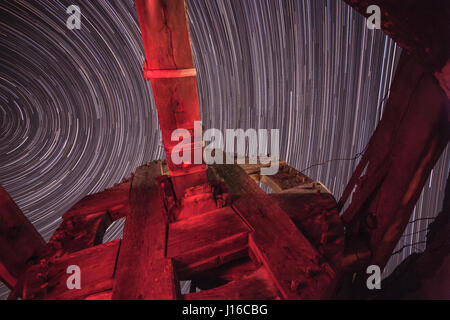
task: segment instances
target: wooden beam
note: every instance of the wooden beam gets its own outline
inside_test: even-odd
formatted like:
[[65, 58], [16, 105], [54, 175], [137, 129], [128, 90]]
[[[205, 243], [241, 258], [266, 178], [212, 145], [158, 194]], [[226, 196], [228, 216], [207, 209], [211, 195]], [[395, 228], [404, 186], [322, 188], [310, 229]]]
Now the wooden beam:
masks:
[[269, 195], [270, 198], [276, 201], [279, 206], [286, 212], [298, 228], [318, 251], [330, 261], [334, 267], [340, 267], [342, 257], [344, 249], [344, 226], [341, 221], [337, 208], [337, 203], [333, 196], [328, 193], [316, 193], [309, 192], [303, 193], [304, 189], [295, 188], [279, 193], [274, 193]]
[[41, 257], [60, 257], [64, 255], [89, 248], [102, 243], [104, 234], [111, 223], [116, 220], [127, 216], [130, 209], [129, 204], [130, 182], [124, 182], [104, 191], [84, 197], [62, 216], [63, 220], [61, 224], [52, 236]]
[[326, 298], [330, 296], [334, 288], [336, 274], [331, 267], [298, 229], [286, 213], [247, 175], [243, 169], [236, 165], [214, 165], [213, 169], [217, 175], [225, 180], [234, 198], [233, 207], [254, 231], [250, 234], [249, 245], [252, 252], [267, 269], [272, 279], [285, 299], [315, 299]]
[[213, 289], [201, 291], [197, 293], [191, 293], [183, 296], [183, 300], [272, 300], [279, 299], [280, 295], [278, 291], [264, 267], [261, 267], [250, 274], [243, 277], [238, 280], [232, 281], [222, 286]]
[[448, 177], [443, 207], [441, 211], [433, 221], [428, 226], [426, 249], [422, 252], [413, 253], [400, 263], [393, 272], [386, 278], [382, 282], [380, 290], [368, 290], [365, 286], [361, 286], [360, 290], [354, 290], [353, 295], [361, 299], [402, 300], [406, 299], [411, 300], [448, 300], [450, 297], [450, 272], [450, 241], [449, 237], [450, 231], [450, 176]]
[[[185, 190], [191, 187], [207, 183], [206, 166], [195, 162], [192, 151], [191, 164], [175, 164], [172, 160], [172, 151], [179, 141], [172, 141], [172, 133], [176, 130], [182, 128], [190, 131], [191, 136], [194, 136], [194, 123], [201, 120], [198, 97], [196, 77], [189, 32], [189, 27], [185, 4], [185, 0], [135, 0], [137, 13], [146, 57], [144, 75], [151, 83], [153, 93], [166, 154], [167, 161], [170, 172], [175, 193], [178, 199], [183, 199]], [[201, 144], [192, 142], [187, 144], [191, 151], [202, 148]]]
[[370, 141], [367, 149], [348, 185], [340, 202], [342, 208], [356, 186], [351, 202], [342, 217], [347, 226], [346, 230], [349, 243], [358, 238], [366, 243], [367, 247], [372, 253], [372, 257], [366, 264], [374, 264], [384, 267], [402, 234], [409, 220], [415, 204], [430, 173], [450, 139], [450, 102], [433, 74], [417, 62], [414, 57], [405, 52], [402, 55], [394, 82], [391, 89], [391, 94], [381, 121]]
[[95, 214], [76, 216], [64, 220], [55, 232], [46, 247], [41, 257], [61, 257], [61, 256], [83, 250], [97, 245], [102, 244], [105, 231], [111, 223], [111, 219], [107, 212], [99, 212]]
[[115, 185], [115, 186], [102, 192], [97, 193], [86, 196], [78, 202], [67, 212], [63, 215], [63, 219], [67, 220], [75, 216], [77, 217], [94, 214], [101, 212], [109, 212], [114, 221], [124, 217], [127, 215], [129, 208], [129, 197], [131, 182], [126, 182], [124, 183]]
[[[23, 287], [23, 298], [37, 300], [41, 299], [52, 300], [76, 300], [83, 299], [94, 294], [103, 292], [112, 288], [115, 267], [121, 241], [120, 239], [91, 248], [66, 255], [60, 258], [43, 259], [40, 263], [29, 268], [24, 276]], [[67, 268], [72, 265], [77, 265], [80, 269], [81, 289], [68, 289], [67, 284], [67, 279], [71, 276], [67, 272]]]
[[189, 219], [178, 221], [169, 225], [167, 248], [167, 257], [174, 259], [174, 263], [176, 268], [179, 280], [190, 280], [192, 276], [211, 268], [214, 268], [238, 256], [246, 255], [248, 248], [248, 233], [251, 231], [238, 215], [229, 207], [225, 207], [208, 213], [196, 216]]
[[45, 241], [2, 186], [0, 186], [0, 281], [4, 282], [9, 288], [13, 288], [16, 284], [17, 280], [29, 265], [37, 261], [45, 246]]
[[147, 166], [139, 167], [132, 181], [130, 199], [131, 211], [125, 222], [123, 242], [119, 256], [115, 281], [112, 295], [113, 299], [130, 300], [148, 300], [159, 299], [168, 300], [177, 298], [179, 290], [175, 277], [172, 260], [165, 256], [166, 246], [167, 218], [164, 214], [161, 194], [156, 179], [161, 173], [161, 162], [154, 162]]

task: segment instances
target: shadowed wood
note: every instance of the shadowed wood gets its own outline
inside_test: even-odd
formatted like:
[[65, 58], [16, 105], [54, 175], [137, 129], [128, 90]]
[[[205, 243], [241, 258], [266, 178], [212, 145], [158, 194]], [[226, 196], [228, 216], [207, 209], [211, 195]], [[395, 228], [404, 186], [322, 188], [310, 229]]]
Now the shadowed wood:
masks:
[[385, 33], [395, 41], [401, 47], [418, 58], [422, 63], [427, 65], [435, 71], [441, 70], [450, 57], [450, 45], [448, 40], [450, 37], [450, 25], [448, 22], [450, 14], [450, 8], [448, 0], [435, 0], [431, 1], [417, 0], [343, 0], [360, 13], [367, 17], [373, 13], [367, 13], [367, 8], [372, 5], [378, 5], [381, 10], [381, 27]]
[[391, 94], [381, 121], [370, 141], [367, 149], [340, 201], [342, 207], [355, 187], [351, 203], [341, 216], [346, 224], [346, 238], [353, 243], [356, 236], [362, 239], [373, 254], [371, 260], [366, 264], [375, 264], [384, 268], [407, 225], [416, 203], [429, 176], [431, 171], [448, 142], [450, 137], [450, 103], [434, 76], [416, 61], [414, 57], [403, 52], [391, 91]]
[[260, 300], [270, 300], [279, 299], [280, 295], [273, 283], [264, 267], [260, 267], [259, 269], [243, 277], [238, 280], [232, 281], [222, 286], [213, 289], [201, 291], [202, 292], [187, 294], [183, 296], [184, 300]]
[[178, 290], [173, 269], [172, 260], [165, 257], [166, 241], [167, 219], [164, 215], [162, 200], [156, 178], [161, 175], [161, 162], [154, 162], [147, 166], [139, 167], [133, 177], [130, 194], [130, 213], [125, 222], [123, 244], [119, 256], [115, 281], [112, 295], [113, 299], [146, 299], [150, 300], [157, 299], [176, 299]]
[[42, 252], [45, 246], [45, 241], [9, 195], [4, 188], [0, 186], [0, 280], [5, 283], [8, 287], [13, 288], [16, 284], [17, 280], [26, 269], [28, 265], [36, 260]]
[[295, 224], [316, 249], [332, 263], [334, 267], [339, 267], [344, 249], [344, 227], [340, 219], [336, 201], [332, 195], [328, 193], [298, 193], [295, 187], [290, 193], [288, 189], [281, 193], [270, 194], [269, 197], [275, 200], [280, 207], [287, 213]]

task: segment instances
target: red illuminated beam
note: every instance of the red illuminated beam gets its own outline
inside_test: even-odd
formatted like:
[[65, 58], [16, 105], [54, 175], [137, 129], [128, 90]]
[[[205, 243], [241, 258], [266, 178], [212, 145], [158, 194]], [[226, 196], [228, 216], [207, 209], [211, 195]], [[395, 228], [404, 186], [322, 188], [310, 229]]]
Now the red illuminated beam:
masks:
[[[182, 198], [187, 188], [207, 183], [206, 168], [204, 164], [178, 165], [174, 164], [171, 159], [171, 153], [178, 141], [171, 141], [171, 135], [175, 129], [188, 129], [194, 137], [194, 123], [201, 120], [196, 81], [196, 76], [190, 40], [189, 29], [184, 0], [135, 0], [145, 53], [146, 57], [144, 75], [146, 79], [151, 81], [161, 131], [169, 169], [177, 198]], [[195, 148], [194, 144], [190, 144], [191, 150]], [[197, 148], [202, 148], [201, 144]]]

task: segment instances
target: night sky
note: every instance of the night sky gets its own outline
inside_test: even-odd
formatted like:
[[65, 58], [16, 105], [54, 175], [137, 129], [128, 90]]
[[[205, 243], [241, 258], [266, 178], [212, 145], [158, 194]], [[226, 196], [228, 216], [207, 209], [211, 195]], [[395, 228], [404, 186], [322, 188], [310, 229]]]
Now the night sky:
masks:
[[[144, 55], [133, 0], [40, 1], [2, 0], [0, 4], [0, 182], [47, 241], [60, 223], [60, 216], [85, 195], [101, 191], [128, 176], [141, 164], [164, 156], [150, 84], [145, 81], [142, 74]], [[281, 156], [292, 166], [308, 175], [322, 182], [339, 198], [359, 160], [328, 160], [337, 159], [352, 159], [364, 149], [380, 118], [401, 50], [380, 30], [367, 30], [365, 20], [340, 0], [187, 0], [203, 121], [206, 128], [281, 129]], [[448, 147], [438, 162], [414, 210], [412, 220], [435, 216], [441, 207], [450, 161]], [[387, 272], [410, 253], [423, 250], [427, 226], [431, 220], [421, 220], [409, 225], [399, 245], [407, 247], [394, 256], [387, 268]], [[68, 30], [66, 8], [72, 4], [80, 6], [82, 15], [81, 30]], [[115, 224], [108, 231], [104, 241], [117, 237], [121, 232], [121, 224]], [[0, 286], [0, 297], [5, 297], [7, 289]]]

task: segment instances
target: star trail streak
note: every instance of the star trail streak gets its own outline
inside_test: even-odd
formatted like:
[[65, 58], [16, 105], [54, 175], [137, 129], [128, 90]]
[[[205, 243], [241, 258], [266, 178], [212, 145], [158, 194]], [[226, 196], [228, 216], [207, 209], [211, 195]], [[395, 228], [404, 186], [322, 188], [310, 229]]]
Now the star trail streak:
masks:
[[[85, 195], [100, 191], [127, 177], [140, 165], [150, 160], [163, 158], [164, 154], [150, 84], [145, 81], [142, 74], [144, 55], [133, 0], [39, 1], [0, 1], [0, 182], [47, 241], [61, 222], [60, 216]], [[379, 30], [366, 29], [364, 19], [342, 2], [333, 0], [187, 0], [203, 122], [206, 128], [281, 129], [281, 155], [290, 165], [323, 182], [339, 198], [358, 161], [354, 156], [363, 151], [381, 116], [401, 50]], [[415, 244], [425, 239], [427, 225], [440, 209], [450, 162], [447, 149], [434, 169], [414, 210], [411, 222], [397, 248], [406, 247], [393, 257], [387, 268], [387, 273], [408, 255], [425, 247]], [[67, 7], [72, 4], [79, 5], [82, 15], [81, 30], [70, 30], [66, 27]], [[108, 229], [105, 241], [120, 236], [123, 221]], [[0, 297], [5, 298], [8, 290], [0, 286]]]

